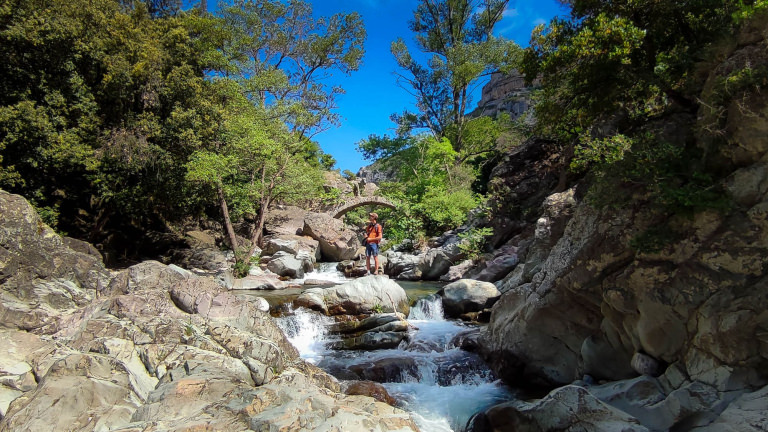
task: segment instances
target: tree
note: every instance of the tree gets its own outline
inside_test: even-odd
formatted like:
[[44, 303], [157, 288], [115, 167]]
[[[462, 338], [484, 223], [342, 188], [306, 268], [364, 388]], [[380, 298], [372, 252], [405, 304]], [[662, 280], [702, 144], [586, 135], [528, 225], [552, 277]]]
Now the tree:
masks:
[[[434, 234], [454, 228], [464, 222], [469, 211], [477, 205], [477, 199], [471, 188], [476, 174], [469, 166], [457, 162], [457, 153], [447, 138], [437, 139], [427, 133], [411, 137], [397, 139], [403, 146], [398, 145], [399, 150], [382, 159], [380, 163], [385, 167], [393, 167], [397, 173], [397, 181], [393, 184], [382, 184], [382, 193], [401, 202], [406, 202], [400, 213], [390, 219], [420, 219], [417, 224], [400, 225], [403, 235], [412, 235], [415, 228], [424, 229], [427, 234]], [[390, 143], [393, 139], [385, 137], [381, 138], [370, 137], [368, 141], [363, 141], [359, 145], [375, 141]]]
[[[565, 145], [572, 170], [591, 174], [594, 180], [592, 197], [594, 201], [604, 203], [629, 194], [616, 192], [616, 187], [641, 190], [650, 203], [667, 212], [684, 213], [707, 207], [724, 207], [718, 176], [723, 169], [707, 165], [706, 151], [690, 132], [700, 112], [700, 99], [708, 65], [715, 56], [716, 45], [734, 33], [739, 23], [733, 18], [754, 12], [759, 2], [700, 0], [681, 2], [582, 0], [567, 1], [573, 10], [570, 18], [556, 18], [533, 32], [530, 48], [526, 50], [523, 70], [527, 77], [541, 77], [543, 88], [535, 108], [538, 132], [557, 139]], [[673, 129], [680, 133], [670, 134]]]
[[215, 151], [235, 158], [237, 173], [224, 188], [225, 194], [217, 200], [238, 201], [229, 211], [256, 215], [251, 236], [254, 249], [260, 242], [266, 215], [272, 203], [308, 198], [318, 193], [320, 167], [332, 168], [336, 160], [322, 152], [310, 138], [338, 119], [332, 110], [335, 106], [335, 97], [342, 92], [341, 88], [327, 86], [322, 81], [333, 71], [349, 73], [359, 68], [365, 32], [358, 14], [338, 14], [328, 18], [314, 19], [310, 4], [297, 0], [288, 1], [260, 0], [256, 1], [237, 1], [231, 6], [223, 9], [217, 17], [202, 16], [198, 24], [202, 45], [208, 47], [210, 72], [214, 82], [221, 80], [236, 82], [240, 90], [225, 101], [231, 114], [224, 127], [222, 143], [212, 141], [200, 151]]
[[397, 75], [400, 85], [410, 91], [415, 98], [418, 112], [405, 112], [393, 115], [393, 120], [398, 124], [400, 133], [408, 133], [415, 129], [426, 128], [438, 139], [445, 137], [452, 142], [455, 149], [460, 152], [465, 148], [466, 113], [470, 102], [471, 88], [482, 77], [498, 70], [508, 70], [514, 66], [518, 58], [519, 47], [513, 42], [493, 37], [492, 30], [501, 18], [509, 0], [422, 0], [417, 7], [409, 27], [416, 35], [416, 42], [420, 51], [431, 56], [425, 66], [421, 64], [412, 56], [402, 38], [392, 43], [391, 50], [398, 64], [405, 72]]
[[242, 96], [233, 95], [228, 101], [227, 114], [221, 130], [221, 139], [213, 149], [202, 149], [193, 154], [187, 166], [189, 180], [205, 184], [214, 191], [225, 225], [226, 234], [238, 261], [244, 261], [230, 219], [239, 219], [248, 214], [256, 214], [256, 221], [251, 234], [252, 247], [246, 256], [251, 256], [260, 242], [267, 211], [275, 201], [294, 202], [309, 196], [317, 195], [322, 181], [319, 167], [311, 165], [302, 138], [291, 132], [280, 121], [270, 117], [262, 107], [254, 105]]
[[233, 5], [222, 10], [218, 21], [219, 31], [213, 35], [226, 35], [215, 42], [225, 62], [214, 72], [235, 78], [240, 82], [249, 98], [256, 104], [272, 107], [272, 115], [279, 117], [302, 137], [311, 137], [338, 121], [338, 115], [333, 112], [336, 96], [344, 92], [341, 87], [330, 87], [322, 82], [333, 71], [348, 74], [358, 69], [364, 52], [365, 31], [360, 17], [357, 13], [339, 14], [318, 19], [312, 16], [311, 5], [301, 0], [278, 1], [274, 0], [260, 0], [252, 1], [236, 0]]

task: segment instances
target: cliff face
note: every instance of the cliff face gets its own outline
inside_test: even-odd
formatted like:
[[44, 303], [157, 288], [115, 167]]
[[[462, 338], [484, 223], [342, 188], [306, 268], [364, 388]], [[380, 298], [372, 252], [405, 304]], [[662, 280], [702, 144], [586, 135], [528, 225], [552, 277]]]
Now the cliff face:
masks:
[[[496, 73], [492, 74], [490, 81], [482, 88], [481, 99], [478, 103], [477, 108], [468, 115], [472, 117], [483, 116], [495, 116], [501, 112], [508, 112], [513, 119], [520, 118], [530, 107], [530, 97], [531, 87], [525, 85], [524, 76], [517, 71], [513, 71], [508, 74]], [[533, 85], [539, 84], [534, 81]]]
[[[588, 375], [596, 379], [615, 380], [635, 377], [640, 372], [664, 376], [668, 396], [695, 383], [713, 394], [709, 407], [716, 418], [734, 397], [723, 396], [753, 391], [768, 384], [768, 177], [768, 94], [753, 91], [739, 96], [714, 115], [706, 106], [691, 123], [691, 135], [708, 150], [712, 168], [730, 171], [723, 184], [735, 203], [729, 212], [704, 211], [692, 216], [661, 220], [658, 214], [638, 203], [621, 209], [597, 209], [584, 202], [577, 187], [541, 200], [537, 221], [510, 241], [520, 246], [521, 264], [497, 285], [504, 294], [494, 308], [485, 337], [486, 353], [495, 371], [510, 382], [564, 385]], [[701, 97], [705, 103], [730, 72], [747, 67], [760, 68], [768, 66], [768, 42], [764, 26], [743, 35], [728, 49], [723, 61], [712, 69]], [[632, 239], [664, 221], [681, 236], [656, 252], [640, 252], [630, 246]], [[729, 142], [715, 146], [701, 131], [716, 123], [713, 114]], [[510, 191], [521, 189], [519, 184], [507, 182]]]

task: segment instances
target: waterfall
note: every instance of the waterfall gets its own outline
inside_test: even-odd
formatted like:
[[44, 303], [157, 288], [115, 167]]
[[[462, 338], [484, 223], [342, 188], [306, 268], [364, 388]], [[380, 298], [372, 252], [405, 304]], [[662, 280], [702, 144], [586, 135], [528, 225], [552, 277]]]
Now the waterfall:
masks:
[[290, 305], [287, 316], [275, 319], [277, 324], [291, 343], [299, 352], [301, 357], [310, 363], [315, 364], [327, 353], [327, 326], [334, 322], [331, 318], [309, 310], [305, 308], [299, 308], [294, 311]]
[[303, 278], [295, 281], [302, 284], [307, 280], [318, 280], [334, 282], [340, 284], [348, 281], [343, 272], [339, 271], [337, 268], [338, 263], [334, 262], [322, 262], [317, 264], [317, 267], [310, 272], [306, 273]]
[[408, 318], [410, 320], [423, 320], [444, 321], [442, 299], [438, 294], [433, 294], [418, 300], [411, 309]]
[[321, 314], [301, 308], [294, 311], [289, 315], [278, 319], [278, 324], [303, 358], [341, 379], [367, 379], [379, 381], [398, 402], [400, 407], [411, 412], [418, 426], [425, 432], [456, 432], [463, 431], [472, 415], [495, 404], [508, 400], [512, 397], [510, 390], [498, 381], [479, 356], [456, 347], [453, 342], [455, 335], [474, 329], [458, 321], [446, 320], [443, 316], [440, 296], [431, 295], [417, 301], [411, 309], [409, 320], [416, 327], [409, 332], [409, 341], [401, 344], [398, 348], [369, 351], [338, 351], [328, 349], [330, 336], [325, 329], [334, 320]]

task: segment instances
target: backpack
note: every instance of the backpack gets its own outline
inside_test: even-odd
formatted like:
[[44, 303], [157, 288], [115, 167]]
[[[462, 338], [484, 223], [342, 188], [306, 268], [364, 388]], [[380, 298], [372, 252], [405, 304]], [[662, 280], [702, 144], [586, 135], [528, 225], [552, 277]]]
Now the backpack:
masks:
[[374, 224], [376, 225], [371, 226], [370, 224], [366, 225], [366, 239], [370, 238], [372, 232], [376, 234], [375, 237], [377, 237], [381, 236], [382, 232], [382, 226], [378, 223]]

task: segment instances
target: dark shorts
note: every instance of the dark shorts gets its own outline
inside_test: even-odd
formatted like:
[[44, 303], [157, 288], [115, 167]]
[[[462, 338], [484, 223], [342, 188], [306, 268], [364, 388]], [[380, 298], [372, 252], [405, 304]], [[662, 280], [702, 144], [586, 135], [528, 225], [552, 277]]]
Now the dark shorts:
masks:
[[377, 256], [379, 251], [379, 245], [376, 243], [367, 243], [366, 246], [366, 256]]

